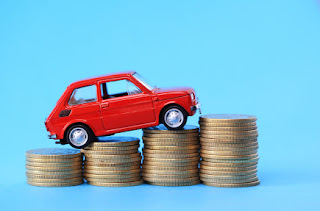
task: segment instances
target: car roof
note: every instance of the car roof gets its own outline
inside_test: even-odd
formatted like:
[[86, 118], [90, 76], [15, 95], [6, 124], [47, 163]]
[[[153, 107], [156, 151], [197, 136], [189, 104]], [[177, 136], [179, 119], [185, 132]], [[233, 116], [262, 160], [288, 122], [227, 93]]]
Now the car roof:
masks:
[[121, 77], [125, 76], [129, 76], [135, 73], [135, 71], [126, 71], [128, 72], [123, 72], [113, 73], [101, 76], [90, 78], [82, 80], [76, 81], [69, 85], [69, 87], [76, 87], [81, 86], [85, 84], [93, 83], [97, 81], [102, 80], [113, 78]]

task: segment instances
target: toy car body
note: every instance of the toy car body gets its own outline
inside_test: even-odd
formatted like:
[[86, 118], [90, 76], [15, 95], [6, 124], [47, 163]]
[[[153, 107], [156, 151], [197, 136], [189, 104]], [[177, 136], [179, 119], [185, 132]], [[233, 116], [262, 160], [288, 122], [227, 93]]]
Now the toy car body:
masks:
[[96, 136], [100, 136], [109, 135], [121, 132], [155, 126], [162, 123], [169, 129], [181, 129], [185, 124], [188, 116], [194, 115], [199, 106], [198, 101], [193, 88], [178, 88], [162, 89], [150, 86], [137, 72], [125, 72], [88, 79], [76, 82], [69, 85], [58, 101], [55, 107], [45, 122], [45, 126], [50, 133], [49, 138], [60, 139], [57, 143], [66, 144], [68, 143], [75, 148], [83, 148], [95, 140]]

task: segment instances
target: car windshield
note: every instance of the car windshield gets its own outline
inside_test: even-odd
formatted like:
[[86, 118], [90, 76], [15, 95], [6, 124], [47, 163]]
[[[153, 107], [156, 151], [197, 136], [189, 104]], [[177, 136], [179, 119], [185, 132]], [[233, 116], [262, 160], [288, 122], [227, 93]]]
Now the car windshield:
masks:
[[143, 85], [148, 89], [151, 90], [155, 88], [155, 86], [151, 85], [149, 84], [151, 83], [147, 83], [145, 79], [140, 75], [138, 73], [134, 73], [133, 76], [135, 79], [136, 79]]

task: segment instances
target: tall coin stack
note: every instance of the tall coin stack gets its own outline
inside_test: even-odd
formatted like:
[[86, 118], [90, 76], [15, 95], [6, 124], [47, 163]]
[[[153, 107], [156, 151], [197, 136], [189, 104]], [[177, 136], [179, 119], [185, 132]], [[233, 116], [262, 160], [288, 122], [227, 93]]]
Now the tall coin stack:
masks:
[[256, 117], [251, 115], [229, 114], [212, 114], [208, 115], [204, 115], [200, 117], [200, 141], [201, 147], [200, 152], [202, 159], [200, 167], [200, 180], [206, 185], [220, 187], [246, 187], [258, 185], [260, 182], [257, 176], [257, 166], [259, 158], [257, 152], [258, 148], [258, 144], [257, 140], [258, 134], [256, 123]]
[[186, 186], [200, 183], [198, 166], [200, 157], [199, 156], [199, 131], [198, 127], [192, 126], [186, 126], [181, 130], [168, 130], [164, 125], [159, 125], [159, 126], [143, 129], [144, 134], [143, 135], [144, 147], [143, 151], [144, 161], [143, 159], [142, 174], [143, 178], [148, 184], [163, 186]]
[[84, 169], [84, 174], [85, 178], [89, 184], [97, 186], [114, 187], [122, 187], [139, 185], [143, 183], [141, 176], [141, 153], [138, 151], [140, 139], [132, 137], [120, 137], [114, 136], [112, 137], [103, 137], [99, 138], [99, 141], [93, 143], [84, 149], [80, 150], [85, 154]]
[[34, 186], [55, 187], [70, 186], [79, 185], [83, 183], [83, 177], [82, 173], [83, 171], [82, 167], [83, 159], [82, 153], [79, 151], [81, 150], [71, 149], [53, 148], [51, 149], [40, 149], [30, 150], [26, 152], [26, 169], [27, 183]]

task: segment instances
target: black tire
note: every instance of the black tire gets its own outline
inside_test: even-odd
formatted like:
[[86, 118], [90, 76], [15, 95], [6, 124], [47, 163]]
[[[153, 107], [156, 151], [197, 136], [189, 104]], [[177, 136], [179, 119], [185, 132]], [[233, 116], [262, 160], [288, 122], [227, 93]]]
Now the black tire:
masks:
[[[90, 127], [87, 126], [82, 124], [77, 124], [75, 125], [74, 125], [69, 128], [68, 129], [65, 134], [64, 140], [70, 145], [74, 148], [81, 149], [87, 146], [91, 143], [95, 141], [96, 139], [96, 137]], [[87, 137], [83, 142], [83, 143], [76, 144], [74, 141], [70, 140], [70, 134], [72, 131], [76, 131], [76, 130], [80, 131], [84, 133], [85, 130], [86, 136]]]
[[[160, 115], [160, 122], [164, 124], [165, 126], [166, 127], [171, 130], [178, 130], [182, 129], [185, 125], [186, 124], [188, 115], [184, 108], [180, 107], [182, 106], [175, 105], [171, 105], [164, 109], [162, 111]], [[168, 111], [172, 110], [173, 109], [179, 110], [182, 113], [183, 119], [180, 123], [179, 126], [176, 126], [174, 127], [168, 124], [165, 119], [167, 117], [165, 117]]]

